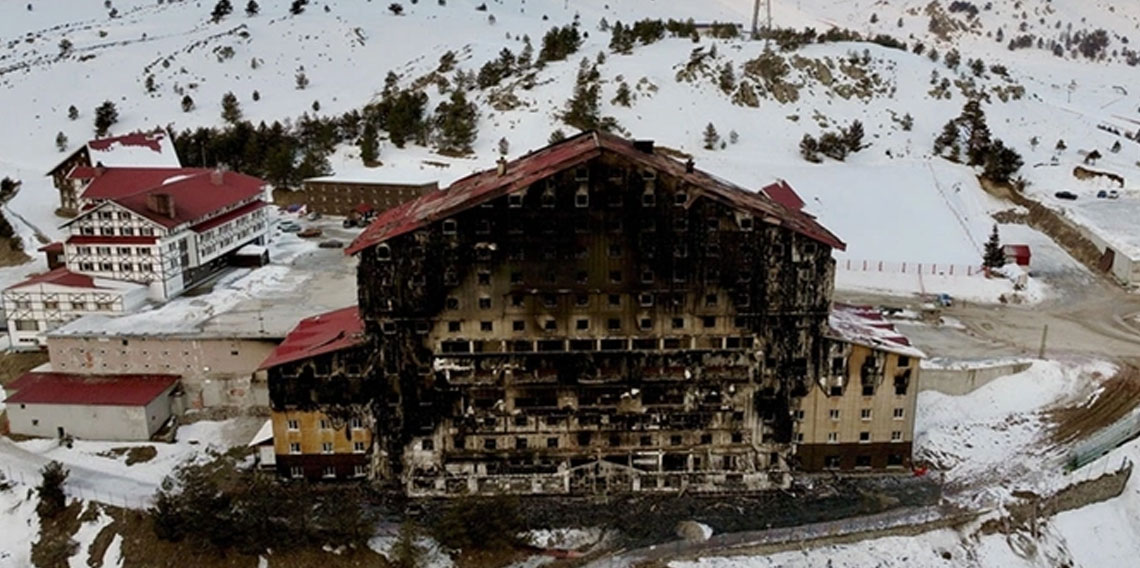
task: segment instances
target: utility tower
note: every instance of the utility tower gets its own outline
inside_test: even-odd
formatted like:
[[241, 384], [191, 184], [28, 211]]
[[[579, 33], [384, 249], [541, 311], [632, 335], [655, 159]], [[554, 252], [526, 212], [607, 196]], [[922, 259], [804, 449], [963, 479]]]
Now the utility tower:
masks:
[[[758, 36], [759, 28], [759, 22], [760, 6], [761, 0], [754, 0], [754, 7], [751, 34], [754, 39]], [[764, 0], [767, 14], [766, 31], [770, 32], [772, 28], [772, 11], [771, 0]]]

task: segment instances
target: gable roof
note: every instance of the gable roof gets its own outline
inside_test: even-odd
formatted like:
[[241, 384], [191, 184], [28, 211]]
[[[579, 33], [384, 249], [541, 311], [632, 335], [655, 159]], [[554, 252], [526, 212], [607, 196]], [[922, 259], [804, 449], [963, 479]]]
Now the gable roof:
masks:
[[352, 306], [301, 320], [295, 328], [289, 332], [285, 339], [258, 368], [266, 369], [291, 362], [364, 344], [363, 327], [358, 306]]
[[911, 344], [908, 338], [896, 330], [894, 324], [884, 319], [880, 310], [871, 306], [836, 303], [832, 306], [828, 322], [832, 338], [880, 350], [917, 358], [925, 358], [925, 354]]
[[179, 381], [178, 375], [86, 375], [50, 372], [29, 372], [10, 384], [6, 389], [16, 392], [5, 400], [5, 404], [50, 404], [128, 406], [145, 406]]
[[102, 200], [118, 198], [134, 194], [186, 176], [209, 171], [201, 168], [156, 168], [110, 167], [98, 168], [77, 167], [67, 176], [72, 179], [90, 179], [90, 182], [81, 194], [84, 199], [93, 200]]
[[493, 168], [458, 180], [442, 191], [433, 192], [384, 212], [346, 248], [346, 254], [352, 254], [504, 195], [524, 190], [532, 184], [551, 175], [586, 162], [606, 152], [619, 154], [642, 166], [681, 179], [705, 196], [733, 207], [751, 212], [765, 222], [785, 226], [796, 232], [840, 250], [846, 249], [844, 243], [808, 215], [778, 202], [766, 195], [750, 191], [699, 170], [686, 171], [686, 165], [658, 152], [639, 150], [632, 141], [599, 131], [588, 131], [533, 152], [508, 163], [502, 176]]
[[[213, 214], [261, 195], [266, 182], [258, 178], [236, 172], [199, 168], [96, 168], [94, 178], [82, 195], [84, 199], [101, 200], [116, 204], [168, 229], [189, 222], [205, 223], [211, 219]], [[148, 195], [167, 194], [173, 199], [175, 213], [173, 217], [152, 211], [148, 205]], [[63, 225], [65, 226], [90, 214], [96, 208], [90, 208]]]
[[42, 284], [48, 284], [74, 288], [116, 290], [126, 290], [145, 287], [143, 284], [97, 278], [84, 274], [75, 273], [62, 266], [47, 272], [36, 275], [5, 288], [5, 290], [12, 290]]
[[127, 166], [144, 168], [171, 167], [179, 167], [181, 164], [172, 141], [164, 130], [157, 129], [150, 132], [137, 132], [121, 136], [102, 138], [89, 141], [83, 146], [70, 153], [48, 172], [53, 172], [63, 164], [72, 159], [78, 151], [86, 149], [92, 166], [99, 164], [110, 167]]

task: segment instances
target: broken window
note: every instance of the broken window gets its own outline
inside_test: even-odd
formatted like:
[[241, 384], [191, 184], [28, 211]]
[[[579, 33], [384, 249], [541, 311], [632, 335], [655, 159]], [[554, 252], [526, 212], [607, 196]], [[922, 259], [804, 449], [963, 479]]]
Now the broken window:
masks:
[[620, 283], [622, 280], [622, 276], [621, 271], [610, 271], [609, 278], [611, 283]]
[[867, 455], [858, 455], [855, 459], [855, 468], [870, 468], [872, 463], [871, 456]]
[[670, 445], [676, 446], [682, 444], [682, 435], [675, 434], [670, 436]]
[[575, 297], [575, 302], [576, 306], [581, 307], [585, 307], [589, 305], [589, 295], [585, 294], [577, 294]]
[[609, 446], [613, 447], [617, 447], [621, 445], [621, 440], [619, 434], [610, 434], [608, 438], [608, 442]]
[[525, 322], [522, 320], [514, 320], [512, 323], [512, 327], [513, 331], [520, 331], [520, 332], [525, 330]]
[[716, 316], [703, 316], [701, 317], [702, 323], [703, 328], [714, 328], [716, 325]]
[[579, 189], [575, 195], [575, 206], [579, 208], [583, 208], [588, 207], [589, 203], [589, 195], [587, 191], [583, 189]]
[[869, 431], [862, 431], [859, 435], [859, 441], [862, 443], [869, 443], [871, 440], [871, 435]]
[[639, 301], [639, 305], [643, 307], [649, 307], [653, 306], [654, 300], [653, 294], [648, 293], [644, 293], [638, 295]]
[[588, 330], [589, 326], [589, 319], [577, 319], [575, 328], [581, 331]]
[[492, 450], [496, 449], [497, 442], [495, 438], [485, 438], [484, 441], [484, 449]]
[[672, 329], [684, 329], [684, 318], [677, 318], [672, 318], [671, 325]]
[[491, 273], [486, 270], [482, 270], [478, 272], [478, 285], [491, 285]]
[[894, 382], [896, 396], [903, 396], [907, 394], [910, 376], [910, 369], [907, 369], [906, 371], [896, 376]]
[[523, 276], [522, 272], [516, 272], [518, 271], [510, 273], [510, 284], [521, 284], [523, 280]]
[[652, 437], [648, 435], [644, 435], [639, 437], [639, 446], [652, 446]]
[[897, 366], [900, 367], [906, 367], [910, 365], [909, 356], [898, 355]]
[[376, 248], [376, 258], [382, 261], [386, 261], [391, 259], [391, 250], [388, 244], [379, 244]]
[[549, 331], [557, 331], [557, 320], [553, 319], [547, 319], [544, 323], [544, 330]]
[[621, 328], [621, 323], [620, 319], [616, 318], [611, 318], [607, 320], [607, 329], [611, 331], [619, 331]]
[[642, 207], [652, 207], [656, 205], [656, 193], [652, 190], [645, 190], [642, 195]]
[[493, 322], [489, 321], [480, 321], [480, 330], [484, 332], [489, 332], [493, 331]]
[[492, 305], [492, 301], [490, 297], [481, 297], [478, 301], [478, 305], [479, 309], [491, 309]]
[[743, 443], [744, 437], [742, 432], [733, 432], [731, 435], [731, 443], [738, 444]]
[[448, 332], [461, 332], [461, 322], [457, 321], [448, 321]]
[[523, 307], [525, 304], [525, 295], [521, 294], [511, 294], [511, 303], [512, 307]]
[[579, 284], [586, 284], [588, 281], [588, 272], [583, 270], [577, 272], [576, 277], [576, 282]]
[[426, 438], [421, 441], [421, 449], [425, 451], [430, 451], [434, 450], [434, 440], [430, 438]]
[[557, 295], [553, 294], [543, 294], [542, 297], [544, 307], [548, 308], [552, 308], [557, 307], [558, 301]]
[[508, 195], [508, 204], [510, 208], [521, 208], [523, 205], [523, 195], [518, 193]]
[[901, 454], [888, 454], [887, 461], [887, 467], [899, 467], [903, 466], [904, 462], [903, 455]]
[[548, 437], [546, 440], [546, 448], [559, 448], [558, 438], [556, 437]]
[[614, 306], [616, 307], [621, 305], [621, 296], [617, 294], [609, 294], [607, 297], [607, 301], [609, 306]]
[[442, 230], [443, 234], [448, 235], [455, 235], [457, 232], [457, 222], [453, 219], [447, 219], [442, 222]]
[[835, 455], [830, 456], [825, 456], [824, 461], [824, 469], [840, 469], [840, 457]]
[[700, 443], [704, 445], [711, 445], [713, 438], [712, 434], [708, 433], [703, 433], [705, 434], [701, 434]]
[[679, 191], [674, 194], [674, 205], [679, 206], [684, 206], [688, 201], [688, 194], [683, 191]]
[[515, 440], [515, 449], [527, 449], [528, 442], [527, 438], [523, 437], [517, 437]]

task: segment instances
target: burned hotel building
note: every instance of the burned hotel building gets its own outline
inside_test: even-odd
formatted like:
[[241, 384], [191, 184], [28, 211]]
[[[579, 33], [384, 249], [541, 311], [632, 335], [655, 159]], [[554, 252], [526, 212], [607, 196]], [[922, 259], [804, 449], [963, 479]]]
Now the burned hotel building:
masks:
[[[790, 188], [781, 182], [756, 193], [740, 188], [668, 156], [649, 142], [633, 142], [600, 132], [585, 132], [384, 212], [346, 251], [358, 257], [358, 307], [304, 321], [266, 362], [280, 474], [297, 477], [366, 477], [417, 496], [481, 493], [564, 494], [640, 491], [735, 491], [785, 487], [797, 469], [838, 466], [822, 447], [813, 451], [811, 464], [801, 464], [796, 451], [807, 416], [827, 416], [827, 402], [808, 398], [813, 391], [834, 395], [835, 355], [851, 352], [829, 324], [834, 272], [833, 250], [845, 245], [806, 213]], [[909, 441], [897, 450], [909, 462]], [[805, 399], [817, 410], [804, 414]]]

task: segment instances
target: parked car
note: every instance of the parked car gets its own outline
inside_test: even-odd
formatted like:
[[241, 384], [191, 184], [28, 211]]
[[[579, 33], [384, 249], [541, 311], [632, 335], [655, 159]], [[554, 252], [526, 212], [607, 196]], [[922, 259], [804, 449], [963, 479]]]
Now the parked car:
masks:
[[322, 230], [317, 227], [309, 227], [297, 233], [299, 237], [306, 238], [314, 238], [322, 236]]
[[953, 306], [953, 298], [949, 294], [945, 293], [939, 293], [936, 298], [938, 304], [943, 307], [949, 307]]
[[295, 233], [299, 232], [303, 229], [300, 224], [294, 221], [286, 220], [279, 223], [278, 227], [281, 231], [289, 233]]
[[310, 221], [315, 221], [321, 219], [322, 216], [321, 213], [314, 211], [315, 212], [311, 212], [305, 217]]
[[335, 239], [329, 239], [319, 243], [318, 247], [321, 248], [336, 249], [343, 248], [344, 244], [342, 241]]
[[1107, 197], [1110, 199], [1118, 199], [1119, 197], [1119, 192], [1116, 190], [1109, 190], [1108, 193]]
[[1078, 196], [1076, 194], [1069, 191], [1060, 191], [1055, 193], [1055, 197], [1059, 199], [1072, 200], [1076, 200]]

